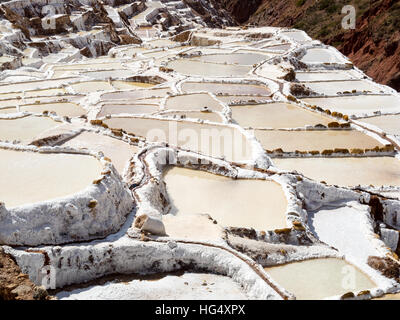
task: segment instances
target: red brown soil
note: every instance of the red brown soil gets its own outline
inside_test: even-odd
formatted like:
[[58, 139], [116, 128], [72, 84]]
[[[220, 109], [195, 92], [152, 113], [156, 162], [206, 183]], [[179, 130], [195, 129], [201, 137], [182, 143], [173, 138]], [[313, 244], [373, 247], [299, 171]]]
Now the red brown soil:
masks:
[[47, 296], [47, 292], [41, 287], [37, 287], [29, 280], [28, 275], [22, 273], [20, 268], [18, 266], [13, 257], [5, 253], [0, 246], [0, 300], [30, 300], [49, 299], [49, 296]]
[[[390, 86], [400, 92], [400, 2], [396, 0], [361, 0], [357, 1], [335, 0], [251, 0], [247, 1], [235, 0], [214, 0], [218, 2], [232, 14], [238, 23], [260, 26], [292, 27], [306, 31], [310, 36], [336, 48], [351, 59], [355, 65], [376, 81]], [[347, 4], [355, 4], [357, 12], [356, 30], [345, 30], [341, 28], [341, 22], [344, 16], [340, 10]]]

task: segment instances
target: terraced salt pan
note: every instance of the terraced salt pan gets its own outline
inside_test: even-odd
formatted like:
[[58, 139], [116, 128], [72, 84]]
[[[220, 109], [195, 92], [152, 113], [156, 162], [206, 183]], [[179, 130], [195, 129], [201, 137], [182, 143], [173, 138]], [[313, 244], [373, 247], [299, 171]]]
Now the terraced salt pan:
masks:
[[74, 103], [52, 103], [50, 104], [39, 104], [25, 105], [20, 107], [20, 111], [23, 112], [42, 113], [46, 111], [52, 112], [53, 110], [59, 116], [79, 117], [86, 114], [86, 112], [83, 108], [78, 105]]
[[180, 119], [199, 119], [218, 123], [222, 123], [222, 117], [218, 114], [214, 112], [198, 112], [194, 111], [196, 112], [166, 112], [162, 114], [162, 116], [167, 117], [172, 117]]
[[400, 300], [400, 293], [396, 293], [398, 294], [390, 294], [384, 295], [383, 297], [372, 299], [375, 300]]
[[312, 158], [274, 159], [273, 161], [276, 166], [281, 169], [291, 171], [296, 171], [303, 174], [307, 177], [317, 181], [324, 181], [331, 185], [348, 186], [367, 185], [382, 186], [387, 185], [400, 186], [400, 160], [390, 157], [377, 157], [375, 158]]
[[232, 112], [232, 118], [238, 122], [240, 126], [244, 127], [261, 128], [272, 128], [276, 129], [283, 128], [294, 128], [303, 127], [306, 125], [315, 125], [319, 124], [328, 125], [328, 123], [332, 122], [330, 118], [325, 117], [321, 115], [304, 109], [293, 104], [279, 103], [272, 103], [268, 104], [235, 106], [231, 106]]
[[[349, 80], [353, 80], [358, 79], [361, 77], [357, 73], [351, 70], [337, 70], [333, 71], [328, 71], [314, 72], [308, 71], [306, 72], [296, 71], [296, 79], [301, 82], [306, 81], [330, 81]], [[348, 89], [350, 88], [346, 88], [347, 91], [352, 91]]]
[[302, 83], [313, 91], [319, 94], [330, 95], [335, 95], [339, 93], [348, 92], [352, 92], [354, 89], [358, 92], [362, 92], [367, 91], [373, 93], [379, 93], [381, 90], [377, 85], [364, 80], [354, 80], [350, 81], [330, 81], [326, 82], [322, 81], [320, 82]]
[[120, 69], [124, 69], [124, 68], [121, 62], [111, 62], [110, 59], [106, 60], [103, 62], [99, 62], [95, 63], [96, 59], [93, 59], [91, 63], [80, 64], [62, 65], [57, 65], [53, 66], [53, 70], [55, 71], [64, 72], [69, 71], [98, 70], [105, 70]]
[[176, 274], [165, 274], [158, 276], [138, 276], [132, 279], [121, 282], [112, 281], [101, 285], [87, 287], [70, 291], [62, 291], [56, 295], [58, 299], [73, 300], [154, 300], [245, 300], [247, 298], [240, 286], [228, 277], [210, 274], [192, 273], [187, 272], [182, 275]]
[[270, 44], [262, 46], [262, 50], [263, 49], [274, 52], [284, 52], [288, 51], [291, 47], [291, 44], [273, 45], [268, 45]]
[[272, 101], [271, 97], [263, 96], [235, 95], [237, 96], [217, 96], [218, 100], [229, 105], [241, 104], [258, 103], [263, 103], [267, 102]]
[[102, 167], [99, 161], [93, 157], [83, 155], [61, 154], [44, 154], [0, 149], [0, 175], [2, 181], [8, 182], [0, 185], [0, 189], [1, 199], [5, 204], [7, 208], [46, 201], [75, 194], [82, 191], [101, 175]]
[[354, 148], [367, 149], [374, 149], [376, 146], [383, 147], [381, 143], [373, 138], [359, 131], [351, 130], [334, 130], [312, 131], [295, 131], [261, 130], [255, 130], [255, 136], [266, 150], [273, 150], [281, 148], [286, 152], [293, 152], [297, 150], [302, 151], [320, 151], [338, 148], [343, 148], [350, 149]]
[[142, 88], [149, 88], [154, 87], [154, 84], [145, 83], [129, 81], [113, 81], [112, 83], [113, 87], [117, 90], [123, 90], [135, 88], [137, 87]]
[[16, 99], [19, 97], [23, 97], [27, 98], [32, 97], [41, 97], [56, 96], [63, 95], [66, 93], [65, 89], [61, 88], [56, 88], [52, 89], [34, 90], [22, 92], [8, 93], [4, 93], [0, 94], [0, 99]]
[[112, 128], [121, 129], [141, 137], [145, 137], [150, 142], [166, 142], [179, 147], [214, 157], [224, 157], [229, 161], [244, 161], [252, 159], [252, 147], [244, 135], [238, 130], [231, 127], [218, 126], [209, 124], [202, 124], [184, 121], [172, 121], [153, 119], [147, 119], [127, 117], [116, 117], [102, 121]]
[[172, 46], [175, 46], [179, 43], [170, 40], [168, 39], [159, 39], [155, 40], [152, 40], [145, 43], [145, 45], [148, 45], [155, 48], [160, 48]]
[[71, 85], [72, 89], [77, 93], [82, 93], [82, 94], [100, 91], [109, 91], [114, 90], [112, 85], [109, 82], [105, 81], [90, 81], [86, 82], [82, 82], [74, 84]]
[[345, 63], [345, 61], [334, 54], [331, 50], [322, 48], [312, 48], [307, 50], [306, 54], [301, 60], [301, 62], [306, 63], [314, 64], [327, 63]]
[[230, 54], [220, 54], [204, 55], [197, 58], [193, 58], [192, 60], [197, 60], [208, 63], [221, 63], [232, 64], [252, 66], [253, 65], [261, 62], [269, 58], [269, 56], [261, 54], [253, 53], [232, 53]]
[[216, 224], [214, 224], [212, 219], [207, 215], [202, 214], [184, 215], [178, 215], [168, 214], [163, 216], [162, 220], [165, 227], [166, 233], [169, 237], [176, 239], [183, 239], [195, 241], [220, 241], [223, 237], [223, 231], [221, 227]]
[[349, 203], [343, 207], [323, 207], [315, 212], [308, 212], [308, 223], [313, 233], [323, 242], [337, 249], [343, 254], [367, 264], [368, 256], [380, 256], [379, 250], [374, 242], [373, 232], [373, 228], [371, 224], [370, 211], [370, 207], [366, 205], [362, 205], [358, 203]]
[[206, 108], [213, 111], [217, 111], [221, 112], [224, 108], [208, 94], [192, 94], [188, 95], [175, 96], [168, 98], [165, 105], [166, 109], [182, 111], [186, 111], [191, 110], [196, 111], [200, 111]]
[[144, 114], [151, 114], [156, 112], [159, 111], [159, 107], [157, 105], [125, 104], [107, 104], [103, 106], [102, 106], [101, 110], [97, 117], [102, 117], [107, 115], [118, 114], [137, 114], [135, 115]]
[[110, 159], [115, 167], [121, 175], [124, 173], [124, 170], [129, 160], [138, 152], [138, 148], [130, 145], [120, 140], [99, 134], [88, 132], [82, 132], [77, 136], [65, 142], [62, 146], [75, 148], [82, 149], [86, 149], [97, 152], [103, 152], [104, 155]]
[[192, 76], [217, 77], [228, 77], [232, 76], [237, 77], [246, 75], [251, 70], [251, 66], [228, 65], [212, 63], [207, 63], [199, 61], [182, 59], [178, 59], [168, 63], [168, 67], [183, 75]]
[[388, 115], [386, 116], [381, 116], [368, 118], [364, 119], [360, 119], [359, 121], [369, 124], [373, 125], [383, 130], [385, 133], [393, 135], [400, 135], [400, 115]]
[[26, 117], [12, 120], [6, 120], [0, 119], [0, 140], [7, 141], [12, 141], [17, 140], [23, 143], [29, 143], [33, 141], [39, 135], [43, 132], [50, 129], [54, 128], [61, 123], [56, 122], [49, 118], [41, 117], [30, 116]]
[[257, 230], [268, 230], [286, 227], [286, 216], [287, 202], [281, 186], [275, 182], [270, 181], [235, 179], [224, 177], [201, 171], [175, 167], [165, 172], [164, 177], [172, 207], [170, 214], [177, 215], [208, 214], [222, 226], [253, 228]]
[[0, 108], [5, 107], [15, 107], [19, 105], [20, 106], [24, 105], [43, 104], [55, 103], [67, 101], [74, 101], [78, 100], [83, 97], [78, 95], [72, 96], [64, 95], [59, 97], [55, 96], [43, 97], [35, 97], [19, 99], [14, 99], [0, 100]]
[[187, 93], [198, 92], [202, 92], [206, 91], [218, 95], [222, 94], [225, 95], [263, 95], [267, 96], [271, 95], [271, 92], [267, 86], [248, 84], [227, 83], [205, 82], [185, 82], [182, 86], [183, 92]]
[[73, 80], [73, 78], [64, 78], [66, 79], [52, 80], [34, 81], [30, 81], [19, 83], [9, 83], [5, 85], [0, 85], [0, 93], [19, 92], [33, 90], [31, 89], [40, 90], [44, 90], [50, 88], [55, 88], [66, 83], [67, 82]]
[[167, 88], [165, 89], [137, 90], [125, 91], [106, 93], [100, 97], [104, 100], [129, 100], [132, 102], [131, 100], [144, 99], [155, 97], [164, 97], [167, 93], [172, 91], [171, 89]]
[[[268, 274], [283, 287], [295, 295], [298, 300], [319, 300], [335, 296], [342, 295], [348, 292], [356, 292], [375, 288], [376, 286], [369, 277], [360, 271], [359, 269], [343, 260], [332, 258], [316, 259], [291, 263], [279, 266], [265, 268]], [[346, 277], [351, 271], [354, 276], [354, 283], [349, 282]]]
[[350, 115], [360, 115], [372, 113], [376, 111], [385, 112], [400, 112], [400, 100], [397, 96], [383, 95], [358, 95], [356, 96], [321, 98], [306, 98], [302, 100], [309, 104], [316, 105], [325, 109], [328, 109]]
[[291, 31], [287, 32], [283, 32], [280, 34], [286, 36], [292, 40], [303, 43], [309, 41], [311, 41], [311, 39], [307, 36], [305, 32], [299, 31]]

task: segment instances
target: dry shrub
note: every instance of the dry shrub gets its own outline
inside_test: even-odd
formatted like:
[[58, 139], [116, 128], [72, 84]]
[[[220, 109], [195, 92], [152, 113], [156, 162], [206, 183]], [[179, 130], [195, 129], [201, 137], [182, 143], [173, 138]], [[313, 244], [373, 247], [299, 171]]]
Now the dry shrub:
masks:
[[382, 257], [370, 256], [368, 259], [368, 265], [373, 268], [381, 272], [386, 277], [394, 279], [399, 282], [400, 274], [400, 264], [387, 257], [383, 258]]

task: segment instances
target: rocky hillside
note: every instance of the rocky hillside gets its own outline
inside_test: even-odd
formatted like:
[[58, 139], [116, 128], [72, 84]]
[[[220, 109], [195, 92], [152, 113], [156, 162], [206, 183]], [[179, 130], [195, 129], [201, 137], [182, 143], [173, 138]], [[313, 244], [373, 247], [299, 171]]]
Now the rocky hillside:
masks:
[[[268, 25], [286, 27], [293, 27], [304, 30], [311, 36], [337, 48], [343, 53], [351, 58], [357, 66], [378, 82], [389, 85], [399, 91], [400, 87], [400, 2], [396, 0], [360, 0], [356, 1], [340, 0], [253, 0], [249, 1], [231, 0], [215, 0], [223, 4], [236, 19], [238, 23], [245, 23], [262, 26]], [[341, 12], [343, 7], [348, 4], [352, 4], [356, 7], [357, 15], [356, 30], [344, 30], [341, 26], [341, 22], [344, 16]]]

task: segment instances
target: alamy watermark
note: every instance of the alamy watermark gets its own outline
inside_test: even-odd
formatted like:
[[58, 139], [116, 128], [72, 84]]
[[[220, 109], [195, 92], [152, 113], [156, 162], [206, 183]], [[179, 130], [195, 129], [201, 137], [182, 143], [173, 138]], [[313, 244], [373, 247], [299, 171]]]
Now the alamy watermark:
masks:
[[354, 6], [350, 5], [347, 5], [342, 8], [342, 14], [345, 15], [342, 20], [342, 22], [341, 24], [343, 29], [348, 30], [352, 30], [356, 29], [356, 9]]

